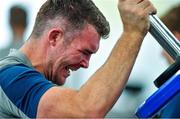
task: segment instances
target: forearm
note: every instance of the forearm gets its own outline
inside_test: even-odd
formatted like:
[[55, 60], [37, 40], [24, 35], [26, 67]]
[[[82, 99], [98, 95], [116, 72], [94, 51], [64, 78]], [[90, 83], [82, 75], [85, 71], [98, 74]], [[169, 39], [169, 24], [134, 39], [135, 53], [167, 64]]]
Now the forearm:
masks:
[[101, 116], [103, 117], [109, 111], [120, 95], [129, 77], [129, 76], [134, 64], [142, 43], [142, 41], [149, 28], [150, 23], [149, 22], [148, 17], [149, 13], [155, 13], [156, 11], [152, 4], [147, 0], [135, 0], [131, 1], [127, 0], [119, 0], [118, 6], [119, 10], [122, 20], [123, 24], [124, 32], [121, 37], [118, 41], [107, 61], [105, 63], [91, 78], [85, 85], [86, 86], [82, 87], [79, 93], [81, 98], [85, 100], [84, 105], [86, 105], [88, 109], [93, 109], [88, 112], [91, 112], [95, 114], [100, 117]]
[[116, 45], [110, 55], [108, 59], [105, 63], [90, 79], [81, 89], [80, 92], [79, 92], [86, 102], [89, 107], [96, 108], [97, 108], [98, 111], [99, 109], [102, 116], [106, 114], [106, 113], [113, 105], [118, 98], [122, 91], [127, 81], [133, 66], [138, 53], [143, 39], [144, 35], [130, 32], [132, 33], [128, 34], [129, 33], [123, 33], [121, 37], [118, 41]]

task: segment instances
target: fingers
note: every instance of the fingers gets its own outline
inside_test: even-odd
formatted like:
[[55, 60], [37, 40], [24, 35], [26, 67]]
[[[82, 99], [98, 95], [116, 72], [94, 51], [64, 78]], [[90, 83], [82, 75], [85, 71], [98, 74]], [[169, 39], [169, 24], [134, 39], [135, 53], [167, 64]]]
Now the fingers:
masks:
[[151, 13], [155, 14], [156, 12], [156, 10], [152, 3], [148, 0], [119, 0], [119, 4], [123, 4], [121, 5], [126, 4], [137, 5], [138, 8], [139, 6], [139, 8], [148, 12], [148, 10], [150, 10], [149, 13]]
[[156, 11], [156, 10], [152, 4], [149, 0], [119, 0], [118, 8], [120, 13], [121, 18], [123, 23], [124, 31], [129, 32], [129, 31], [133, 32], [135, 31], [144, 34], [146, 34], [148, 29], [149, 29], [150, 24], [149, 21], [149, 14], [151, 13], [155, 13]]
[[138, 3], [138, 6], [143, 9], [144, 9], [151, 5], [150, 1], [146, 0], [142, 0], [142, 1]]
[[155, 14], [156, 12], [156, 10], [152, 3], [148, 0], [119, 0], [118, 8], [121, 9], [121, 7], [124, 8], [130, 7], [127, 9], [134, 10], [136, 9], [138, 13], [139, 10], [139, 13], [150, 15], [148, 14]]
[[122, 2], [128, 2], [132, 4], [137, 4], [141, 2], [142, 1], [144, 0], [119, 0], [120, 4]]
[[149, 8], [148, 6], [145, 10], [146, 14], [148, 11], [149, 15], [150, 15], [158, 13], [157, 12], [155, 8], [151, 6]]
[[139, 7], [145, 12], [143, 13], [155, 14], [156, 12], [156, 10], [152, 3], [148, 0], [142, 0], [142, 1], [138, 3], [138, 7]]

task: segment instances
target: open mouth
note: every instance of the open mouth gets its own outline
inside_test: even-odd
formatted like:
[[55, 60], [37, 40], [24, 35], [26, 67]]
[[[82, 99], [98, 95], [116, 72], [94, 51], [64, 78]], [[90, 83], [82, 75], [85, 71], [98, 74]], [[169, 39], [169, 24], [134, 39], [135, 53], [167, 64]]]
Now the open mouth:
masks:
[[68, 75], [70, 75], [71, 72], [76, 71], [79, 69], [79, 66], [66, 66], [65, 69]]
[[72, 71], [71, 70], [68, 66], [66, 67], [65, 68], [66, 72], [68, 76], [69, 76]]

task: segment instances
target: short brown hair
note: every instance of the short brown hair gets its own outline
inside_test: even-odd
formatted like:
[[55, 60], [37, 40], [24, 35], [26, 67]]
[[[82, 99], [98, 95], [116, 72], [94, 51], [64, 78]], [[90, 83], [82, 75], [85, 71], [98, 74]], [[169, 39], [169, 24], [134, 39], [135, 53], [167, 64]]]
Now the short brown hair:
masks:
[[35, 25], [32, 33], [34, 36], [39, 37], [42, 33], [48, 24], [47, 22], [48, 20], [52, 20], [58, 17], [60, 17], [66, 20], [67, 20], [71, 27], [69, 28], [74, 29], [80, 29], [87, 23], [93, 25], [101, 37], [105, 38], [109, 35], [110, 29], [109, 23], [108, 23], [106, 19], [100, 11], [91, 0], [47, 0], [41, 7], [37, 15]]

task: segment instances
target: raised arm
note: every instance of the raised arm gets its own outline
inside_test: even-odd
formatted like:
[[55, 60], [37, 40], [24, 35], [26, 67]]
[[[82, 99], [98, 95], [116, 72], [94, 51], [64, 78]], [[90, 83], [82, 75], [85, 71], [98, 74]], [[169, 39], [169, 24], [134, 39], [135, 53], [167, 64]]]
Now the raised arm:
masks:
[[37, 117], [104, 117], [106, 114], [112, 107], [115, 103], [119, 97], [129, 77], [131, 71], [134, 64], [141, 45], [144, 38], [149, 28], [149, 22], [148, 17], [149, 13], [154, 13], [155, 9], [151, 3], [147, 0], [119, 0], [118, 7], [123, 23], [124, 30], [122, 35], [117, 42], [105, 64], [89, 79], [79, 91], [76, 91], [69, 89], [57, 87], [54, 87], [48, 90], [42, 97], [39, 103]]

